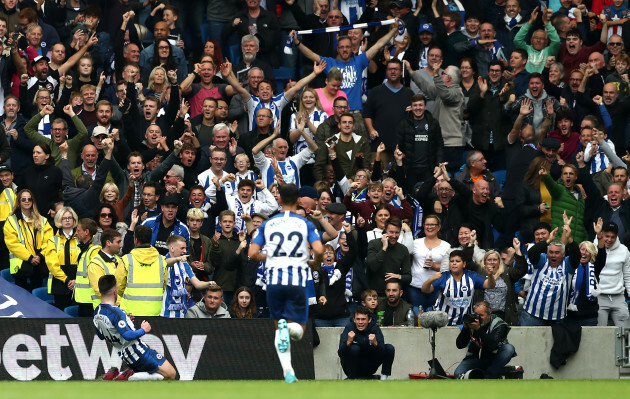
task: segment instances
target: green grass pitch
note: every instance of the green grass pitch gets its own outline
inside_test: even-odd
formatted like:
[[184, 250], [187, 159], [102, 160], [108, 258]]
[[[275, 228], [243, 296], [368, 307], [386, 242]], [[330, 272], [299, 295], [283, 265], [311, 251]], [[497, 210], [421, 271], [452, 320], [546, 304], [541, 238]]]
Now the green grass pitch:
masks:
[[512, 380], [490, 381], [473, 380], [469, 381], [430, 381], [409, 380], [401, 381], [301, 381], [296, 384], [286, 384], [280, 381], [206, 381], [140, 382], [80, 381], [58, 382], [47, 381], [37, 382], [0, 382], [1, 398], [21, 398], [72, 399], [117, 398], [128, 397], [158, 399], [189, 398], [195, 397], [216, 399], [221, 398], [275, 399], [286, 398], [296, 399], [359, 398], [374, 399], [397, 398], [437, 398], [441, 399], [475, 397], [482, 395], [486, 398], [532, 399], [551, 398], [594, 398], [598, 399], [627, 397], [630, 390], [630, 380]]

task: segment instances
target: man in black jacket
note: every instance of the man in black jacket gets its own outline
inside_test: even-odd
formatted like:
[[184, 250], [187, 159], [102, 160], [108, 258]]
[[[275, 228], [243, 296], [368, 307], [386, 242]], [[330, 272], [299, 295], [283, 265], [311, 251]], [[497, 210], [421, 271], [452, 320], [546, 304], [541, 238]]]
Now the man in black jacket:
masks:
[[347, 375], [348, 379], [367, 378], [371, 377], [382, 364], [380, 380], [384, 380], [391, 376], [391, 370], [395, 354], [395, 348], [390, 344], [385, 344], [383, 335], [381, 330], [371, 316], [371, 311], [367, 308], [362, 306], [356, 309], [353, 320], [348, 323], [340, 337], [338, 353], [344, 373]]
[[[438, 120], [433, 117], [430, 112], [426, 111], [426, 98], [421, 94], [412, 95], [411, 102], [411, 112], [408, 118], [401, 122], [398, 129], [398, 150], [402, 152], [405, 156], [403, 163], [403, 168], [409, 184], [414, 184], [420, 181], [425, 181], [431, 177], [435, 166], [442, 161], [442, 157], [444, 145], [440, 126]], [[407, 187], [408, 192], [411, 188]]]
[[489, 303], [481, 300], [474, 305], [474, 312], [472, 316], [476, 316], [476, 320], [469, 322], [464, 319], [464, 326], [456, 340], [456, 345], [458, 349], [468, 348], [465, 358], [455, 370], [455, 378], [464, 378], [467, 372], [474, 369], [479, 369], [483, 371], [486, 378], [498, 378], [503, 368], [516, 354], [514, 346], [508, 343], [507, 337], [510, 327], [500, 317], [492, 314]]

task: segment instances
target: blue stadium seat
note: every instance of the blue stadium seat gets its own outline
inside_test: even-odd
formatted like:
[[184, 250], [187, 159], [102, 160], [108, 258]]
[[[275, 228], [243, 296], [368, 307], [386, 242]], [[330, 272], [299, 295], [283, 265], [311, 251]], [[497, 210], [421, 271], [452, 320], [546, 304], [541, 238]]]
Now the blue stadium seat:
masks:
[[72, 306], [66, 307], [64, 310], [65, 313], [73, 317], [78, 317], [78, 311], [79, 307], [78, 305], [74, 305]]
[[500, 170], [498, 171], [493, 172], [493, 174], [497, 180], [498, 183], [502, 190], [506, 179], [506, 170]]
[[10, 269], [6, 268], [8, 269], [2, 269], [4, 270], [0, 271], [0, 277], [9, 282], [14, 284], [15, 282], [10, 272]]
[[52, 295], [48, 294], [48, 288], [46, 287], [41, 287], [33, 290], [32, 294], [38, 298], [42, 300], [51, 304], [55, 303], [54, 302], [54, 298]]
[[277, 92], [281, 92], [284, 90], [284, 86], [288, 80], [295, 78], [295, 71], [293, 68], [282, 66], [277, 69], [273, 70], [276, 82]]

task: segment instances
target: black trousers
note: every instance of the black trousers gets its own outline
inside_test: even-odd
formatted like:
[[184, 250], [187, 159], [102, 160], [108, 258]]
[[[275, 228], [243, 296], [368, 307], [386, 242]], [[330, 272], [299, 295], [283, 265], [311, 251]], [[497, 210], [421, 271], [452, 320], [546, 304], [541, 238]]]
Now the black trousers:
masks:
[[371, 349], [368, 351], [363, 349], [357, 345], [351, 345], [348, 352], [344, 355], [340, 355], [341, 364], [345, 374], [349, 379], [366, 378], [371, 376], [375, 373], [379, 366], [382, 366], [381, 374], [390, 376], [395, 354], [395, 349], [393, 345], [389, 344], [384, 344]]

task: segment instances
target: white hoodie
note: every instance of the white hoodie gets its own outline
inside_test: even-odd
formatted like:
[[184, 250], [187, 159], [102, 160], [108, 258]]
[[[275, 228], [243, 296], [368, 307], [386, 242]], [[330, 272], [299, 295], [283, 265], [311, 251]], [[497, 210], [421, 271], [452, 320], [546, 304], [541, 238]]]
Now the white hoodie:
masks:
[[600, 274], [599, 281], [599, 287], [603, 295], [611, 295], [622, 294], [625, 286], [626, 291], [630, 294], [630, 252], [627, 247], [619, 242], [618, 238], [610, 249], [606, 249], [607, 254], [606, 263]]

